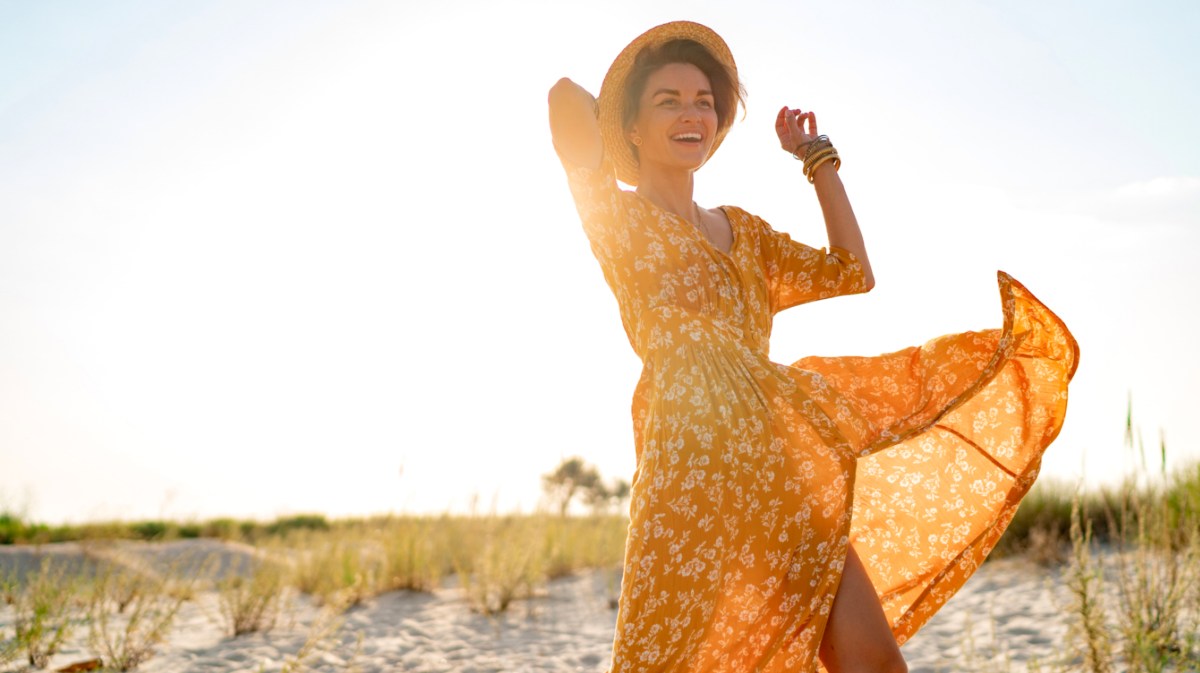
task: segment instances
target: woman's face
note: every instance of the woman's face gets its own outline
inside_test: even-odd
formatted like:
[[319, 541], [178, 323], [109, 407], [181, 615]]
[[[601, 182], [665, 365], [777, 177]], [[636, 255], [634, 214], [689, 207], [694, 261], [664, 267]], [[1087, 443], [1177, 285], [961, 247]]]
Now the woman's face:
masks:
[[718, 126], [715, 100], [708, 77], [695, 64], [675, 63], [666, 65], [651, 73], [641, 96], [638, 114], [628, 132], [629, 139], [641, 138], [637, 144], [640, 170], [644, 171], [651, 167], [672, 170], [694, 170], [700, 167], [708, 157]]

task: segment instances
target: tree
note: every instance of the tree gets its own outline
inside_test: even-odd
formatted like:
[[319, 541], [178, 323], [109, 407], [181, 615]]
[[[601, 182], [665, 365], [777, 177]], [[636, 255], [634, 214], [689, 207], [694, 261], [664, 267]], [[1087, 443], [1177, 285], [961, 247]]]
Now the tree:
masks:
[[610, 491], [610, 498], [619, 506], [630, 497], [631, 487], [630, 483], [618, 478], [614, 483], [614, 487]]
[[579, 457], [571, 457], [564, 460], [553, 472], [543, 475], [543, 488], [552, 503], [557, 504], [561, 516], [565, 516], [571, 502], [577, 494], [584, 493], [589, 502], [595, 497], [594, 493], [598, 490], [605, 490], [596, 467], [588, 465]]
[[606, 513], [611, 505], [619, 506], [629, 497], [630, 489], [629, 483], [621, 479], [615, 479], [611, 487], [599, 482], [592, 488], [584, 491], [583, 495], [585, 503], [596, 513]]
[[543, 487], [548, 497], [558, 508], [561, 516], [565, 516], [572, 500], [577, 496], [581, 496], [584, 503], [596, 513], [606, 512], [611, 504], [619, 505], [629, 497], [630, 483], [617, 478], [611, 486], [607, 486], [602, 480], [596, 467], [586, 464], [580, 457], [571, 457], [564, 460], [554, 471], [543, 476]]

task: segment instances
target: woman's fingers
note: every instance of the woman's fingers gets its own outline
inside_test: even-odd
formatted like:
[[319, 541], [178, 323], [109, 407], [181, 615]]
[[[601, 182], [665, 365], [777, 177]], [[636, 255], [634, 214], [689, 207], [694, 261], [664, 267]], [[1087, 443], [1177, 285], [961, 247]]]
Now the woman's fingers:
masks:
[[777, 133], [781, 135], [790, 132], [788, 128], [788, 121], [787, 117], [788, 109], [785, 107], [781, 108], [777, 116], [775, 125]]
[[795, 119], [790, 109], [785, 106], [780, 111], [777, 117], [776, 124], [776, 129], [782, 140], [787, 138], [794, 134], [795, 126]]
[[795, 145], [804, 140], [804, 126], [803, 117], [798, 116], [789, 110], [788, 117], [788, 128], [790, 144]]
[[817, 135], [817, 125], [815, 115], [813, 111], [803, 112], [800, 108], [789, 109], [788, 113], [795, 118], [797, 130], [801, 133], [805, 133], [805, 122], [807, 119], [808, 127], [808, 135]]
[[[809, 137], [814, 137], [818, 134], [815, 113], [811, 111], [806, 112], [799, 108], [791, 108], [785, 105], [779, 111], [775, 124], [777, 133], [780, 137], [781, 142], [802, 141]], [[805, 127], [807, 121], [807, 133]]]
[[802, 128], [804, 119], [815, 120], [815, 114], [811, 111], [805, 112], [799, 108], [788, 108], [786, 106], [781, 111], [779, 117], [780, 118], [790, 117], [795, 119], [798, 125]]

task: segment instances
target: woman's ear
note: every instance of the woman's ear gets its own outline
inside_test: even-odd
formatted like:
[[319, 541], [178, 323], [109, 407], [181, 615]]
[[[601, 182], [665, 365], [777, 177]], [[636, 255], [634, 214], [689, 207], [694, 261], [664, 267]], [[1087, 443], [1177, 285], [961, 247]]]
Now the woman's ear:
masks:
[[627, 133], [628, 140], [636, 146], [640, 146], [642, 142], [642, 138], [638, 132], [636, 126], [632, 126]]

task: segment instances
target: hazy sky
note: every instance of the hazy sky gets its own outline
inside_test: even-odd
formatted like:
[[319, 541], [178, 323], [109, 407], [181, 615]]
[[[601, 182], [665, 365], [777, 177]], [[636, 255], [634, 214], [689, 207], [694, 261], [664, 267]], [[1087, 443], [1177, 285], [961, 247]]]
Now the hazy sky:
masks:
[[682, 17], [711, 25], [727, 39], [749, 91], [748, 112], [696, 180], [699, 204], [738, 204], [813, 246], [827, 245], [817, 199], [796, 162], [778, 148], [771, 125], [781, 104], [812, 109], [844, 159], [840, 172], [864, 233], [878, 284], [871, 293], [794, 308], [777, 316], [771, 358], [890, 352], [947, 333], [1001, 326], [995, 270], [1010, 272], [1064, 319], [1082, 348], [1064, 430], [1045, 456], [1044, 475], [1111, 482], [1133, 463], [1122, 439], [1127, 398], [1153, 455], [1164, 432], [1171, 463], [1200, 458], [1198, 319], [1200, 224], [1200, 3], [1042, 1], [569, 3], [547, 2], [11, 2], [0, 4], [0, 505], [49, 522], [105, 518], [258, 516], [318, 510], [332, 515], [463, 510], [477, 494], [480, 508], [531, 509], [539, 494], [539, 477], [566, 456], [580, 454], [608, 477], [630, 478], [635, 467], [629, 405], [640, 368], [581, 228], [547, 132], [546, 92], [564, 74], [596, 92], [609, 63], [627, 42], [652, 25]]

